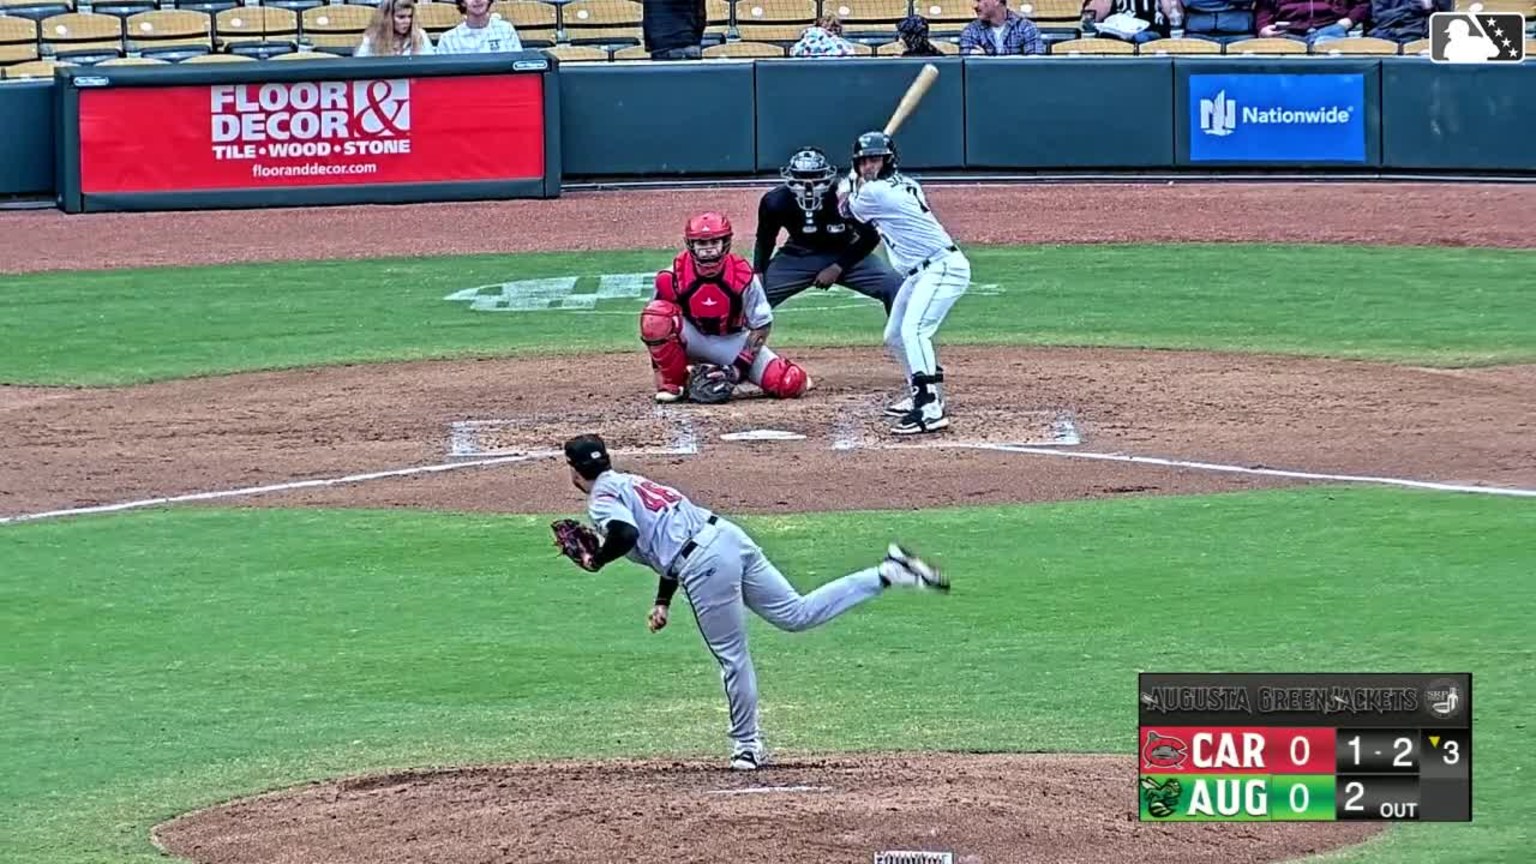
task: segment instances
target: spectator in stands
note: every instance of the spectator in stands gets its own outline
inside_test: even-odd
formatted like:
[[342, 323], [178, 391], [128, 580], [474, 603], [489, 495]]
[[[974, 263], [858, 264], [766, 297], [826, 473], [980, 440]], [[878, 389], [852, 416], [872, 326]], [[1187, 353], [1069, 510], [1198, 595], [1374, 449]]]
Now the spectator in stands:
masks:
[[1182, 21], [1183, 9], [1180, 0], [1088, 0], [1084, 7], [1090, 14], [1084, 19], [1093, 23], [1098, 37], [1113, 38], [1138, 44], [1169, 37], [1174, 23]]
[[519, 37], [513, 26], [498, 15], [491, 15], [492, 0], [456, 0], [458, 8], [465, 20], [439, 37], [438, 54], [465, 54], [515, 52], [524, 50]]
[[839, 16], [835, 14], [826, 14], [805, 30], [798, 41], [791, 46], [789, 53], [791, 57], [846, 57], [855, 55], [854, 46], [842, 36], [842, 26]]
[[696, 60], [702, 57], [702, 43], [708, 19], [704, 0], [643, 0], [642, 36], [644, 46], [653, 60]]
[[930, 41], [928, 20], [921, 15], [911, 15], [899, 22], [897, 29], [900, 40], [903, 44], [903, 56], [942, 56], [942, 52]]
[[1256, 32], [1254, 13], [1254, 0], [1183, 0], [1186, 36], [1224, 44], [1255, 37]]
[[377, 56], [391, 56], [432, 55], [436, 53], [432, 42], [424, 30], [415, 22], [415, 0], [382, 0], [354, 55], [358, 57]]
[[1418, 39], [1429, 38], [1428, 24], [1430, 14], [1437, 11], [1446, 12], [1454, 11], [1455, 0], [1371, 0], [1369, 17], [1370, 27], [1366, 35], [1400, 43], [1407, 43]]
[[976, 0], [974, 8], [978, 18], [969, 23], [962, 32], [959, 39], [960, 53], [970, 55], [1019, 55], [1046, 54], [1046, 47], [1039, 29], [1035, 24], [1007, 7], [1007, 0]]
[[1256, 0], [1255, 14], [1258, 37], [1283, 37], [1305, 42], [1312, 47], [1347, 37], [1351, 29], [1365, 21], [1370, 10], [1370, 0]]

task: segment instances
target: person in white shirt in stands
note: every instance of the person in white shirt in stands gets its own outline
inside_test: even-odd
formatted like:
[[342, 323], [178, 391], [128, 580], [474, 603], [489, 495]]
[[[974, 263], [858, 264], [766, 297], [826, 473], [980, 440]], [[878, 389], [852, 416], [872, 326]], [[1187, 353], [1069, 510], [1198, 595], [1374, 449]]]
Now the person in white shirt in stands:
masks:
[[457, 0], [458, 9], [466, 18], [461, 24], [445, 33], [439, 38], [437, 54], [463, 54], [517, 52], [524, 50], [519, 37], [512, 25], [500, 17], [491, 15], [491, 0]]
[[432, 42], [424, 30], [416, 23], [415, 12], [416, 0], [383, 0], [377, 8], [375, 15], [353, 56], [359, 57], [376, 56], [429, 56], [436, 53]]

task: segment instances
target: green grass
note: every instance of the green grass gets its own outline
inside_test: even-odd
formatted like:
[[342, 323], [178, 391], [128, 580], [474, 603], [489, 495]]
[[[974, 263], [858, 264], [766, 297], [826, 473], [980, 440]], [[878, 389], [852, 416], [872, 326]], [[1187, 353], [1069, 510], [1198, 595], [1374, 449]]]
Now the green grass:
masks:
[[[551, 557], [545, 517], [398, 512], [183, 509], [13, 526], [0, 531], [0, 753], [0, 861], [34, 864], [162, 861], [145, 840], [151, 824], [189, 808], [303, 779], [394, 767], [571, 755], [655, 754], [663, 747], [719, 755], [724, 743], [718, 675], [682, 604], [671, 628], [656, 636], [642, 629], [654, 577], [628, 564], [586, 575]], [[1136, 671], [1199, 668], [1240, 671], [1471, 670], [1476, 676], [1475, 823], [1404, 826], [1349, 860], [1421, 864], [1528, 861], [1536, 752], [1524, 719], [1536, 672], [1530, 625], [1536, 618], [1536, 510], [1526, 503], [1478, 496], [1375, 489], [1307, 489], [1186, 498], [1141, 498], [1028, 507], [743, 519], [802, 589], [867, 564], [892, 531], [942, 560], [957, 580], [953, 596], [889, 595], [820, 630], [791, 636], [751, 623], [771, 743], [780, 748], [983, 748], [1134, 752]]]
[[[669, 251], [424, 258], [57, 273], [0, 277], [0, 383], [110, 385], [176, 377], [323, 364], [567, 350], [637, 350], [637, 299], [602, 300], [593, 311], [478, 312], [443, 297], [474, 286], [558, 276], [586, 276], [578, 292], [596, 291], [598, 274], [653, 272], [671, 259]], [[964, 297], [947, 320], [942, 339], [949, 344], [1090, 345], [1296, 353], [1448, 365], [1536, 361], [1536, 296], [1529, 289], [1536, 251], [1277, 245], [1089, 246], [975, 248], [973, 281], [999, 284], [1001, 295]], [[829, 295], [811, 291], [782, 307], [774, 342], [783, 345], [875, 344], [883, 321], [878, 307], [838, 288]]]

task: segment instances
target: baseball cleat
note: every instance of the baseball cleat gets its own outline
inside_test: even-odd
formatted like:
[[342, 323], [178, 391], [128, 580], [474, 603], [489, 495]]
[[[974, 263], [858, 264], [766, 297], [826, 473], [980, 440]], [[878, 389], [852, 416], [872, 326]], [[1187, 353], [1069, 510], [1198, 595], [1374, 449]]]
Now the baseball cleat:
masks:
[[660, 390], [655, 395], [655, 401], [659, 403], [674, 403], [682, 400], [682, 394], [679, 392], [674, 392], [666, 390]]
[[890, 427], [890, 431], [894, 434], [918, 434], [938, 431], [949, 427], [951, 421], [942, 411], [935, 415], [930, 415], [925, 409], [911, 409], [899, 421]]
[[737, 743], [730, 760], [730, 767], [734, 770], [756, 770], [767, 762], [767, 750], [759, 740], [746, 743]]
[[913, 400], [911, 396], [907, 396], [884, 409], [884, 415], [893, 418], [902, 418], [912, 411], [913, 407]]
[[888, 548], [886, 557], [879, 567], [880, 574], [887, 584], [937, 590], [946, 592], [950, 590], [950, 584], [947, 578], [936, 568], [916, 556], [896, 543], [891, 543]]

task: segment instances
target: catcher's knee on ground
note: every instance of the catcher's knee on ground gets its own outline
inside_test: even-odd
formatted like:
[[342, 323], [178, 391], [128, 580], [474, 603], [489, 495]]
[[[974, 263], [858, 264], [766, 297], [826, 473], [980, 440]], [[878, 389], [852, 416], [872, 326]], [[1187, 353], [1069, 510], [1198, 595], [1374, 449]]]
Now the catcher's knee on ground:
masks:
[[811, 380], [803, 368], [781, 357], [774, 357], [763, 370], [759, 384], [764, 393], [777, 398], [795, 398], [800, 396], [810, 388]]
[[687, 357], [682, 340], [682, 316], [680, 307], [674, 303], [663, 300], [653, 300], [646, 305], [642, 312], [640, 322], [640, 335], [648, 350], [656, 377], [657, 392], [681, 395], [688, 379]]

